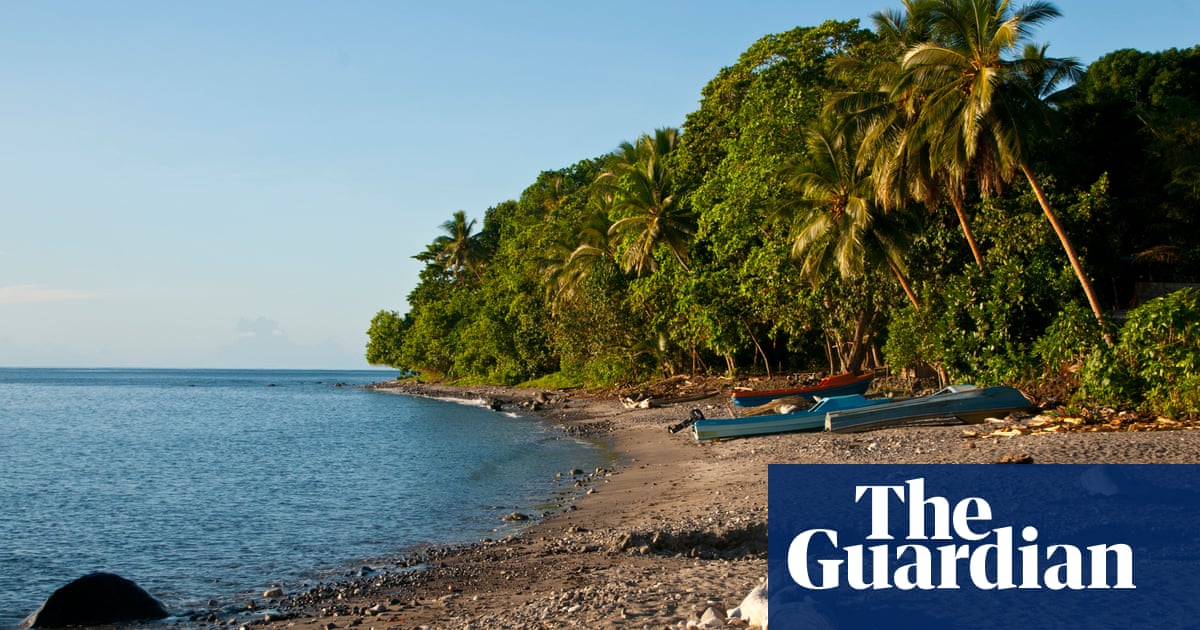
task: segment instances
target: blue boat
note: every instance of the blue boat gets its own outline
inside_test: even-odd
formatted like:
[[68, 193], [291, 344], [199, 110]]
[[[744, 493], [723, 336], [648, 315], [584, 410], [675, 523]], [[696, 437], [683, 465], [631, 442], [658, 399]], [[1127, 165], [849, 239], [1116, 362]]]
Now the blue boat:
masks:
[[857, 432], [892, 426], [902, 426], [956, 423], [979, 423], [990, 417], [1003, 417], [1015, 411], [1033, 412], [1039, 409], [1015, 388], [1007, 386], [980, 388], [973, 385], [952, 385], [928, 396], [897, 401], [885, 407], [832, 411], [826, 415], [825, 429], [836, 432]]
[[783, 397], [802, 397], [808, 400], [855, 394], [865, 394], [874, 377], [873, 373], [859, 375], [846, 373], [826, 377], [816, 384], [811, 386], [757, 391], [736, 391], [732, 393], [731, 400], [736, 405], [744, 407], [758, 406]]
[[692, 425], [694, 436], [699, 441], [798, 431], [824, 430], [827, 412], [841, 410], [848, 410], [878, 405], [893, 402], [890, 398], [867, 399], [860, 394], [824, 397], [808, 409], [791, 413], [752, 416], [723, 419], [697, 419]]

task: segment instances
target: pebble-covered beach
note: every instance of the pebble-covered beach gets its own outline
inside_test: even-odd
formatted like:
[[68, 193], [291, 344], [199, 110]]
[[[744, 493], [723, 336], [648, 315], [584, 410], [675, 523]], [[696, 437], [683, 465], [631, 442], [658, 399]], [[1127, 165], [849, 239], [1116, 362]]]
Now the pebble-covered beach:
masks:
[[431, 385], [395, 384], [399, 390], [416, 395], [482, 398], [507, 410], [535, 413], [565, 425], [570, 432], [605, 439], [619, 456], [614, 467], [575, 472], [581, 494], [569, 508], [536, 522], [517, 536], [449, 549], [428, 549], [413, 554], [404, 567], [373, 567], [362, 575], [305, 592], [274, 593], [253, 604], [266, 611], [250, 623], [274, 627], [331, 630], [335, 628], [627, 628], [752, 627], [745, 619], [725, 618], [766, 577], [767, 464], [784, 463], [1200, 463], [1200, 432], [1168, 423], [1147, 427], [1171, 430], [1105, 431], [1055, 430], [1044, 416], [1015, 417], [979, 425], [884, 429], [860, 434], [798, 433], [699, 444], [687, 430], [671, 434], [667, 429], [697, 407], [710, 417], [729, 416], [728, 387], [704, 399], [627, 409], [617, 394], [546, 392], [500, 388], [453, 388]]

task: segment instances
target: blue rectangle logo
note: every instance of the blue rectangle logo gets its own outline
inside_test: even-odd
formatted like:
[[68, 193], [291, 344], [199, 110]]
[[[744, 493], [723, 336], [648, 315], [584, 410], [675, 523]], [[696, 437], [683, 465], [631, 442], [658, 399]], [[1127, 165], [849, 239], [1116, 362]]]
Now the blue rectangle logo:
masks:
[[1200, 628], [1200, 465], [769, 465], [769, 619], [772, 630], [824, 628], [970, 629]]

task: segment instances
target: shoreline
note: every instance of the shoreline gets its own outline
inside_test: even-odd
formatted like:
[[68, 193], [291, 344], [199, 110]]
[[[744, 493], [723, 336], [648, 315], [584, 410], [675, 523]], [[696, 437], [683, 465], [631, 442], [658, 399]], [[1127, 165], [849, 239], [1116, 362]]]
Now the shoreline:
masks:
[[794, 433], [699, 444], [687, 430], [671, 434], [665, 429], [699, 407], [709, 418], [734, 415], [728, 404], [728, 385], [709, 398], [634, 409], [625, 408], [616, 395], [485, 386], [462, 387], [405, 382], [372, 385], [406, 395], [478, 400], [497, 403], [500, 409], [538, 417], [562, 426], [569, 434], [605, 441], [615, 455], [611, 470], [587, 471], [585, 490], [573, 503], [507, 538], [425, 550], [410, 561], [372, 574], [258, 602], [262, 610], [244, 626], [329, 630], [362, 626], [376, 629], [509, 627], [514, 628], [685, 628], [711, 608], [721, 614], [735, 607], [766, 576], [767, 464], [776, 463], [1000, 463], [1008, 460], [1041, 463], [1200, 463], [1200, 431], [1178, 430], [1143, 432], [1070, 432], [1030, 435], [1005, 430], [1030, 423], [1030, 418], [987, 427], [992, 435], [964, 425], [889, 429], [857, 434]]

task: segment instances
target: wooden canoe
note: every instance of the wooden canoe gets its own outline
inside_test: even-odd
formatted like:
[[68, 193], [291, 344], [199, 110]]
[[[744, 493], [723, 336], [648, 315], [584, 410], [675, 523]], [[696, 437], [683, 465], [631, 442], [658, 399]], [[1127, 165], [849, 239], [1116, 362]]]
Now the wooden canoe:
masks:
[[847, 373], [826, 377], [816, 384], [811, 386], [757, 391], [734, 391], [731, 396], [732, 402], [738, 406], [749, 407], [766, 404], [775, 399], [788, 396], [798, 396], [810, 400], [830, 397], [865, 393], [874, 377], [873, 373], [855, 375]]

